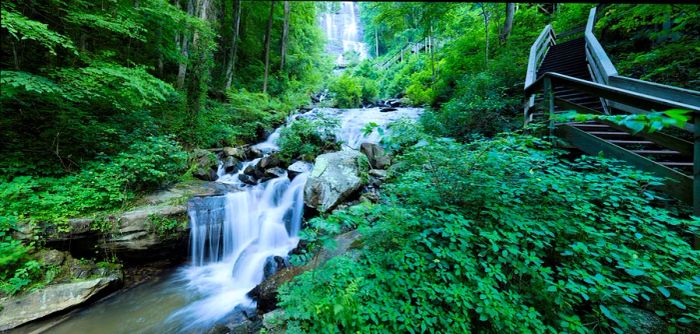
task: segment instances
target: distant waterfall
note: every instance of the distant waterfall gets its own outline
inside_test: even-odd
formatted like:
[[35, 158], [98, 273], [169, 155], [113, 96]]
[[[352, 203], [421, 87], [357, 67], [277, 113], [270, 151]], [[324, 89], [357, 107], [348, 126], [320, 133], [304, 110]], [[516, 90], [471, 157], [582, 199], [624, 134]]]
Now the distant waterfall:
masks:
[[328, 53], [336, 57], [336, 65], [345, 66], [348, 60], [344, 58], [344, 53], [351, 51], [356, 52], [360, 60], [368, 58], [368, 52], [366, 44], [363, 41], [363, 33], [362, 28], [359, 24], [359, 10], [357, 3], [351, 2], [342, 2], [340, 11], [336, 13], [326, 13], [319, 17], [320, 23], [328, 40], [326, 48]]

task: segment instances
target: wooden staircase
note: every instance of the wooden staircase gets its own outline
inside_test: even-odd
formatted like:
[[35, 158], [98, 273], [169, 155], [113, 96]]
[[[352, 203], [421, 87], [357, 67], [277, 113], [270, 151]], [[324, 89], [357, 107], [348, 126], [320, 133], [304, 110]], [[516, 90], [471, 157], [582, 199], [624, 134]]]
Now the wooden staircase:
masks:
[[[677, 88], [619, 76], [617, 72], [594, 35], [595, 7], [591, 12], [586, 28], [579, 30], [584, 36], [572, 36], [565, 42], [557, 43], [557, 37], [550, 25], [545, 28], [531, 49], [525, 88], [527, 99], [525, 113], [526, 124], [535, 121], [549, 122], [554, 134], [588, 154], [602, 153], [609, 157], [618, 159], [669, 180], [663, 191], [693, 206], [695, 215], [700, 216], [700, 125], [696, 116], [683, 130], [691, 132], [682, 138], [664, 133], [652, 133], [642, 132], [634, 135], [629, 129], [611, 122], [595, 121], [579, 123], [555, 123], [550, 117], [557, 113], [572, 110], [588, 114], [635, 114], [672, 109], [684, 109], [693, 111], [695, 115], [700, 115], [700, 92]], [[694, 137], [694, 143], [686, 139]]]

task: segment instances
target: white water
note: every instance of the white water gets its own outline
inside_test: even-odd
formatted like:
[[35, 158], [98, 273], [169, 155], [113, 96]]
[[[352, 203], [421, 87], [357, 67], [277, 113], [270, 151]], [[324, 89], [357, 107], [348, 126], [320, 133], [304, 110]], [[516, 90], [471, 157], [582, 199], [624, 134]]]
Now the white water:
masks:
[[[64, 322], [56, 324], [37, 323], [36, 326], [46, 326], [46, 332], [59, 334], [80, 333], [202, 333], [238, 308], [253, 307], [254, 303], [245, 295], [262, 281], [265, 261], [268, 256], [285, 256], [297, 245], [303, 210], [303, 189], [308, 175], [302, 173], [290, 181], [286, 175], [255, 186], [245, 185], [237, 179], [240, 171], [230, 174], [220, 171], [224, 175], [216, 182], [229, 183], [239, 190], [218, 196], [196, 197], [188, 202], [191, 227], [191, 263], [180, 268], [173, 274], [122, 292], [118, 295], [104, 300], [71, 316]], [[311, 117], [320, 112], [339, 118], [341, 127], [336, 136], [350, 147], [357, 148], [363, 142], [378, 142], [380, 138], [375, 129], [368, 137], [363, 137], [362, 130], [368, 122], [374, 122], [385, 128], [387, 124], [402, 117], [416, 119], [422, 110], [415, 108], [399, 108], [395, 112], [381, 113], [378, 108], [356, 109], [332, 109], [322, 108], [289, 117], [289, 121], [299, 117]], [[277, 150], [278, 129], [264, 142], [256, 145], [259, 149], [268, 148], [271, 152]], [[260, 159], [242, 162], [242, 169]], [[32, 332], [30, 326], [25, 333]]]
[[344, 53], [349, 52], [356, 52], [360, 61], [368, 58], [368, 51], [367, 46], [363, 41], [363, 32], [359, 22], [359, 8], [357, 3], [351, 2], [342, 2], [340, 11], [336, 13], [328, 13], [319, 17], [321, 26], [324, 31], [328, 41], [326, 48], [327, 52], [336, 58], [335, 63], [340, 66], [346, 66], [348, 60], [344, 58]]

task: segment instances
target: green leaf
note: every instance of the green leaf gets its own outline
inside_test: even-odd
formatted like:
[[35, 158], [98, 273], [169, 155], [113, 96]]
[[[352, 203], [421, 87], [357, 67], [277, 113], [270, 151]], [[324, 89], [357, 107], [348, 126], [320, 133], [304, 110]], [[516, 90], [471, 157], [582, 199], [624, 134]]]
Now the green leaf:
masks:
[[686, 306], [682, 303], [679, 301], [675, 299], [669, 299], [669, 301], [677, 307], [683, 310], [687, 309], [686, 308]]
[[661, 292], [663, 296], [667, 298], [670, 297], [670, 291], [666, 288], [662, 286], [657, 287], [657, 289]]
[[640, 269], [625, 269], [626, 272], [630, 275], [634, 277], [642, 276], [646, 274], [646, 272]]

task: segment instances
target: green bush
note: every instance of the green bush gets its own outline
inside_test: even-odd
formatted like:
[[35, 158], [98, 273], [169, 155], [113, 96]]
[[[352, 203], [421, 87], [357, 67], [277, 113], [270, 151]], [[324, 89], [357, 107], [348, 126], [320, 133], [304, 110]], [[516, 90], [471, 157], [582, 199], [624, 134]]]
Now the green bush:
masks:
[[339, 120], [320, 113], [316, 118], [312, 119], [306, 118], [300, 118], [296, 119], [286, 127], [282, 129], [278, 142], [280, 147], [280, 158], [290, 161], [294, 159], [299, 159], [311, 161], [318, 155], [324, 152], [339, 149], [339, 144], [336, 142], [335, 133], [339, 127]]
[[688, 241], [699, 234], [700, 221], [682, 219], [665, 210], [651, 206], [655, 195], [648, 188], [661, 182], [654, 177], [604, 159], [586, 156], [570, 162], [540, 139], [521, 135], [505, 135], [464, 145], [449, 139], [428, 139], [405, 148], [395, 164], [380, 204], [365, 205], [332, 214], [329, 218], [313, 222], [314, 233], [301, 235], [309, 240], [320, 240], [317, 233], [338, 233], [343, 229], [358, 227], [363, 247], [358, 256], [336, 258], [314, 271], [305, 273], [280, 289], [280, 298], [290, 332], [497, 332], [515, 333], [530, 332], [633, 332], [629, 308], [649, 310], [666, 321], [664, 331], [689, 333], [700, 324], [700, 264], [700, 252], [692, 249]]
[[334, 96], [337, 106], [341, 108], [355, 108], [359, 107], [362, 101], [362, 85], [359, 79], [345, 74], [343, 74], [331, 82], [329, 89]]

